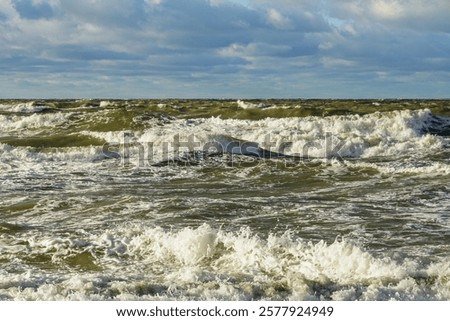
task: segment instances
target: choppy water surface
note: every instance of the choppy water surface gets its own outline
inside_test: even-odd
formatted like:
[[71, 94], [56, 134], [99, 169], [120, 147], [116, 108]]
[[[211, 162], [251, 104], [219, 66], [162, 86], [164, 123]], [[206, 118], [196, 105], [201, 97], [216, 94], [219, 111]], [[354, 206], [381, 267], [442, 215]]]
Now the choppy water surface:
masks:
[[450, 300], [450, 101], [352, 101], [314, 100], [248, 101], [202, 100], [90, 101], [1, 101], [0, 109], [0, 300], [404, 300]]

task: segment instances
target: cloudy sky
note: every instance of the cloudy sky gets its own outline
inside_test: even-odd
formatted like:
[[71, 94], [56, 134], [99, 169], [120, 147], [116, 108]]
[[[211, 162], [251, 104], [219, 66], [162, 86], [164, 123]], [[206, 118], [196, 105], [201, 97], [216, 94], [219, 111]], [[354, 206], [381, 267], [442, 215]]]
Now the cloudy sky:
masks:
[[0, 98], [157, 98], [174, 97], [197, 98], [284, 98], [401, 98], [405, 97], [434, 98], [450, 98], [450, 0], [158, 0], [0, 0]]

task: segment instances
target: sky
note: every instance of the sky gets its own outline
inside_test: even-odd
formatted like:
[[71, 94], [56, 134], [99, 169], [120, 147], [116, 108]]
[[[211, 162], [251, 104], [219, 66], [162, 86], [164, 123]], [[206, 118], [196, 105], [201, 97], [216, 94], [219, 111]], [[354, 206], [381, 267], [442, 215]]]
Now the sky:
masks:
[[0, 98], [238, 98], [450, 98], [450, 0], [172, 0], [0, 0]]

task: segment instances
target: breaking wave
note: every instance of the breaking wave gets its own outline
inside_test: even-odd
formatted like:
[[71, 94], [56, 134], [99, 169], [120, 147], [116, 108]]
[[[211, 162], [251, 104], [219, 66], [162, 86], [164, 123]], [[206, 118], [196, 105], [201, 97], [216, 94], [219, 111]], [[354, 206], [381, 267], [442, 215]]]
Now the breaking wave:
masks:
[[[121, 227], [98, 234], [81, 233], [75, 236], [62, 236], [57, 238], [46, 235], [16, 240], [14, 247], [1, 245], [2, 257], [13, 256], [25, 251], [31, 259], [70, 267], [76, 271], [65, 276], [54, 277], [56, 282], [49, 282], [48, 276], [29, 272], [17, 275], [12, 279], [6, 274], [0, 276], [0, 296], [5, 299], [31, 300], [144, 299], [257, 300], [450, 300], [449, 282], [450, 262], [446, 259], [427, 264], [411, 260], [395, 260], [385, 256], [371, 254], [353, 242], [342, 239], [329, 244], [323, 241], [314, 243], [295, 238], [289, 230], [281, 235], [270, 234], [267, 238], [260, 238], [248, 228], [233, 232], [224, 232], [205, 224], [197, 228], [187, 228], [171, 231], [156, 227], [129, 226]], [[81, 269], [87, 274], [83, 277], [75, 272]], [[27, 262], [15, 262], [20, 266]]]
[[434, 153], [445, 147], [448, 143], [445, 133], [450, 126], [450, 119], [435, 116], [428, 110], [411, 111], [407, 110], [387, 113], [378, 113], [361, 116], [357, 115], [342, 116], [266, 119], [257, 121], [214, 118], [187, 120], [177, 120], [163, 126], [154, 127], [138, 132], [98, 132], [88, 131], [83, 133], [105, 141], [111, 144], [136, 144], [141, 148], [151, 148], [152, 158], [160, 161], [170, 156], [175, 157], [184, 152], [204, 151], [213, 145], [216, 150], [242, 154], [239, 148], [245, 144], [272, 152], [275, 155], [280, 154], [305, 158], [358, 158], [391, 157], [402, 155], [420, 156]]

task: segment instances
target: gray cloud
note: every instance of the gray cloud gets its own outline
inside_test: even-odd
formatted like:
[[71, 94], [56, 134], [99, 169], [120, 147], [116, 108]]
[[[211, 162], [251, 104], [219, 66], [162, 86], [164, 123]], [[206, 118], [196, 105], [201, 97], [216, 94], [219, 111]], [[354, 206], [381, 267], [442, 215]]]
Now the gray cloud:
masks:
[[90, 95], [115, 96], [187, 96], [224, 96], [341, 97], [397, 96], [413, 96], [419, 93], [426, 97], [450, 96], [444, 88], [450, 88], [450, 26], [448, 0], [370, 0], [366, 1], [266, 0], [78, 0], [7, 0], [0, 2], [0, 83], [5, 86], [0, 92], [0, 96], [60, 95], [73, 97]]

